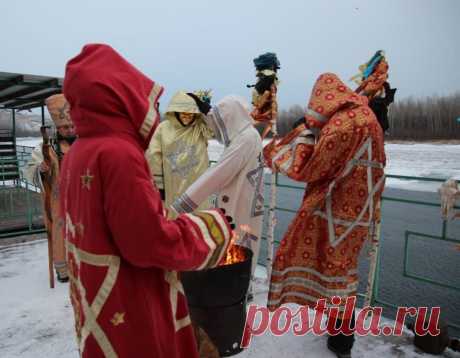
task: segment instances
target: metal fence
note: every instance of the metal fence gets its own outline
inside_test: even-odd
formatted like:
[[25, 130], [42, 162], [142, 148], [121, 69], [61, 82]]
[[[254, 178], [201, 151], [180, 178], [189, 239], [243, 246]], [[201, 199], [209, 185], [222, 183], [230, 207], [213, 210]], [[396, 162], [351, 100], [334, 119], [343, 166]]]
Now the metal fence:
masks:
[[[435, 279], [425, 275], [417, 273], [412, 264], [411, 256], [418, 251], [418, 247], [410, 244], [421, 246], [421, 241], [431, 241], [437, 243], [460, 245], [460, 219], [456, 222], [449, 222], [441, 219], [441, 204], [437, 194], [431, 195], [431, 200], [420, 200], [407, 198], [396, 194], [386, 194], [382, 195], [382, 223], [382, 234], [380, 238], [380, 247], [378, 251], [376, 269], [373, 288], [370, 299], [371, 305], [387, 307], [392, 314], [399, 306], [406, 306], [412, 301], [407, 297], [394, 299], [394, 301], [387, 300], [382, 293], [383, 289], [391, 291], [390, 287], [382, 287], [381, 282], [383, 277], [382, 253], [397, 256], [392, 264], [397, 266], [396, 272], [407, 282], [412, 281], [420, 292], [422, 284], [436, 286], [445, 289], [436, 300], [432, 298], [437, 294], [431, 293], [431, 298], [424, 301], [429, 302], [428, 306], [438, 305], [444, 301], [444, 294], [451, 296], [450, 311], [454, 312], [456, 306], [455, 301], [460, 301], [460, 279], [456, 285], [448, 282], [449, 277], [459, 276], [460, 262], [460, 252], [453, 251], [448, 253], [459, 256], [447, 262], [442, 263], [443, 257], [437, 257], [437, 263], [442, 269], [442, 265], [450, 265], [450, 273]], [[440, 220], [437, 228], [433, 225], [429, 225], [430, 232], [428, 233], [422, 230], [412, 230], [402, 225], [401, 230], [393, 235], [392, 241], [398, 241], [399, 239], [403, 242], [402, 255], [391, 252], [391, 247], [386, 250], [386, 245], [391, 240], [384, 234], [386, 226], [385, 207], [389, 207], [389, 203], [397, 203], [406, 208], [405, 216], [410, 217], [414, 207], [423, 208], [435, 208], [436, 210], [430, 214], [432, 221]], [[405, 181], [428, 182], [441, 184], [447, 179], [396, 175], [387, 175], [387, 178]], [[300, 202], [305, 189], [302, 185], [288, 183], [284, 178], [281, 182], [277, 174], [276, 181], [277, 188], [298, 191]], [[292, 215], [297, 212], [297, 208], [279, 205], [275, 207], [277, 214], [287, 213]], [[454, 319], [449, 319], [448, 323], [455, 331], [460, 332], [460, 313], [456, 312]], [[433, 265], [433, 262], [419, 258], [417, 268], [420, 272], [422, 265]], [[415, 227], [423, 227], [422, 223], [426, 218], [421, 216], [415, 218]], [[448, 227], [454, 223], [456, 224], [454, 237], [450, 237]], [[361, 282], [358, 296], [364, 299], [364, 282]], [[275, 235], [275, 244], [279, 245], [283, 235]], [[267, 182], [263, 183], [268, 187], [271, 183]], [[259, 264], [265, 264], [265, 260], [261, 260]], [[459, 210], [459, 205], [453, 208]], [[410, 297], [410, 291], [405, 294]], [[400, 281], [401, 277], [394, 279]], [[434, 235], [436, 231], [440, 234]]]
[[[382, 252], [385, 252], [385, 247], [390, 241], [385, 233], [386, 218], [384, 209], [392, 202], [407, 207], [407, 215], [413, 212], [414, 208], [435, 208], [437, 213], [427, 215], [417, 214], [412, 226], [416, 228], [429, 216], [439, 216], [439, 225], [431, 225], [428, 233], [424, 230], [415, 230], [402, 225], [401, 232], [396, 234], [402, 237], [396, 239], [397, 243], [403, 245], [390, 254], [397, 256], [394, 261], [398, 267], [395, 272], [403, 278], [415, 283], [418, 287], [425, 285], [443, 288], [446, 295], [454, 293], [453, 300], [460, 297], [460, 285], [449, 283], [442, 277], [435, 278], [417, 272], [412, 265], [413, 259], [411, 255], [427, 242], [456, 245], [460, 244], [460, 226], [456, 228], [456, 235], [449, 230], [451, 223], [440, 219], [440, 202], [436, 196], [430, 200], [420, 200], [385, 193], [382, 199], [382, 235], [380, 241], [381, 248], [378, 253], [374, 284], [371, 299], [372, 305], [380, 305], [393, 309], [407, 304], [407, 299], [386, 299], [384, 292], [390, 284], [382, 282], [395, 273], [385, 273], [389, 268], [382, 263]], [[43, 221], [39, 189], [26, 181], [21, 170], [19, 178], [15, 180], [9, 180], [0, 173], [0, 238], [25, 233], [43, 232]], [[16, 146], [16, 152], [17, 158], [0, 159], [0, 168], [9, 161], [16, 161], [19, 168], [24, 168], [29, 159], [33, 148], [24, 146]], [[293, 195], [300, 204], [304, 191], [304, 187], [276, 176], [276, 185], [279, 190], [288, 189], [294, 191]], [[387, 175], [387, 179], [394, 179], [410, 181], [442, 183], [446, 179], [392, 175]], [[298, 211], [295, 205], [282, 205], [283, 198], [279, 197], [275, 210], [278, 215], [288, 214], [292, 216]], [[450, 321], [449, 325], [456, 330], [460, 330], [460, 314]], [[279, 244], [285, 232], [279, 231], [276, 236], [275, 244]], [[437, 263], [442, 266], [442, 258], [437, 258]], [[263, 254], [259, 264], [264, 264]], [[267, 244], [264, 236], [262, 246]], [[270, 184], [266, 180], [265, 184], [267, 188]], [[457, 252], [458, 258], [460, 263], [460, 252]], [[458, 266], [452, 270], [458, 272]], [[267, 194], [266, 203], [270, 202]], [[263, 226], [267, 227], [266, 219]], [[425, 263], [430, 266], [430, 261]], [[388, 226], [394, 225], [388, 222]], [[458, 206], [454, 208], [459, 210]]]
[[0, 156], [0, 238], [9, 237], [18, 235], [44, 232], [44, 228], [42, 211], [41, 196], [38, 188], [24, 179], [22, 170], [31, 157], [32, 147], [22, 146], [16, 146], [16, 151], [14, 155], [10, 156]]

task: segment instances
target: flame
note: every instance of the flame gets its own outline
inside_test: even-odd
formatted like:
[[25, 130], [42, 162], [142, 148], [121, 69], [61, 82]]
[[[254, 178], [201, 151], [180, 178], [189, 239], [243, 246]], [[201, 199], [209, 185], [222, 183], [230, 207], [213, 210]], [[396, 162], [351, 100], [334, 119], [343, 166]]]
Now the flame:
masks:
[[226, 253], [219, 265], [220, 266], [235, 264], [246, 260], [246, 255], [244, 249], [240, 246], [236, 244], [237, 241], [239, 237], [236, 233], [231, 240]]

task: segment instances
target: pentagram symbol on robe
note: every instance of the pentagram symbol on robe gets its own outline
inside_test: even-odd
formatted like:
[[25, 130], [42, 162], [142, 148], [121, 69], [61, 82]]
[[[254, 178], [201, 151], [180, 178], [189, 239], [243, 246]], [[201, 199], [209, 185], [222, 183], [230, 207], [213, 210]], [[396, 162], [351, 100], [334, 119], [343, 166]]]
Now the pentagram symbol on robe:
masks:
[[178, 174], [183, 177], [188, 177], [191, 170], [199, 164], [199, 161], [197, 157], [197, 146], [185, 143], [183, 141], [179, 141], [176, 146], [174, 150], [166, 155], [167, 158], [171, 166], [171, 169], [174, 174]]
[[247, 178], [254, 189], [254, 194], [251, 207], [251, 217], [255, 217], [263, 215], [264, 209], [263, 184], [263, 172], [264, 168], [262, 160], [260, 155], [259, 155], [257, 168], [254, 169], [247, 173]]

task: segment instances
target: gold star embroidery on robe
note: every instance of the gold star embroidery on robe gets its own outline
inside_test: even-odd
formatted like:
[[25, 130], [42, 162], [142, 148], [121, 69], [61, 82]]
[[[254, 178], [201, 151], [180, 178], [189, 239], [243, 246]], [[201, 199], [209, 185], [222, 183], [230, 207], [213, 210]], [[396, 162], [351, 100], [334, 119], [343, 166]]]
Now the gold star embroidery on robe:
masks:
[[93, 180], [94, 176], [90, 174], [90, 172], [88, 168], [87, 168], [85, 174], [81, 176], [82, 188], [85, 188], [89, 190], [91, 189], [91, 181]]
[[124, 318], [125, 314], [124, 312], [122, 313], [120, 312], [116, 312], [111, 320], [111, 323], [115, 326], [117, 326], [125, 322]]

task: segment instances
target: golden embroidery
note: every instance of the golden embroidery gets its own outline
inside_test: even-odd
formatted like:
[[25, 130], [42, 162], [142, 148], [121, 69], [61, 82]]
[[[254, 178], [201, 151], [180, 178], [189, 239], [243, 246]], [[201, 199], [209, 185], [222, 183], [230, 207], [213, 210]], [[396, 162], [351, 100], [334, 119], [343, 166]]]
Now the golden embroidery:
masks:
[[185, 295], [183, 287], [181, 283], [177, 277], [177, 272], [173, 271], [165, 271], [165, 278], [166, 282], [170, 285], [170, 301], [171, 305], [174, 324], [176, 332], [185, 327], [191, 324], [191, 320], [188, 314], [184, 317], [179, 319], [177, 318], [178, 298], [179, 294]]
[[[79, 351], [83, 354], [85, 347], [86, 341], [91, 333], [106, 357], [116, 358], [118, 356], [108, 338], [102, 328], [98, 323], [97, 320], [116, 282], [120, 267], [120, 257], [111, 255], [96, 255], [80, 249], [70, 242], [67, 235], [67, 246], [68, 252], [74, 260], [75, 269], [75, 273], [71, 275], [71, 280], [80, 299], [79, 305], [81, 306], [85, 320], [80, 332], [81, 336], [79, 343]], [[105, 278], [97, 292], [96, 296], [91, 304], [86, 300], [86, 290], [81, 281], [78, 272], [82, 262], [89, 265], [108, 268]], [[69, 230], [66, 233], [75, 236], [75, 226], [73, 226], [69, 215], [67, 213], [67, 224]]]
[[111, 320], [110, 320], [113, 325], [116, 326], [117, 326], [125, 322], [124, 318], [125, 314], [125, 312], [116, 312]]
[[94, 176], [90, 174], [89, 168], [87, 168], [85, 174], [81, 176], [82, 186], [82, 188], [85, 188], [89, 190], [91, 189], [91, 181], [93, 180]]

